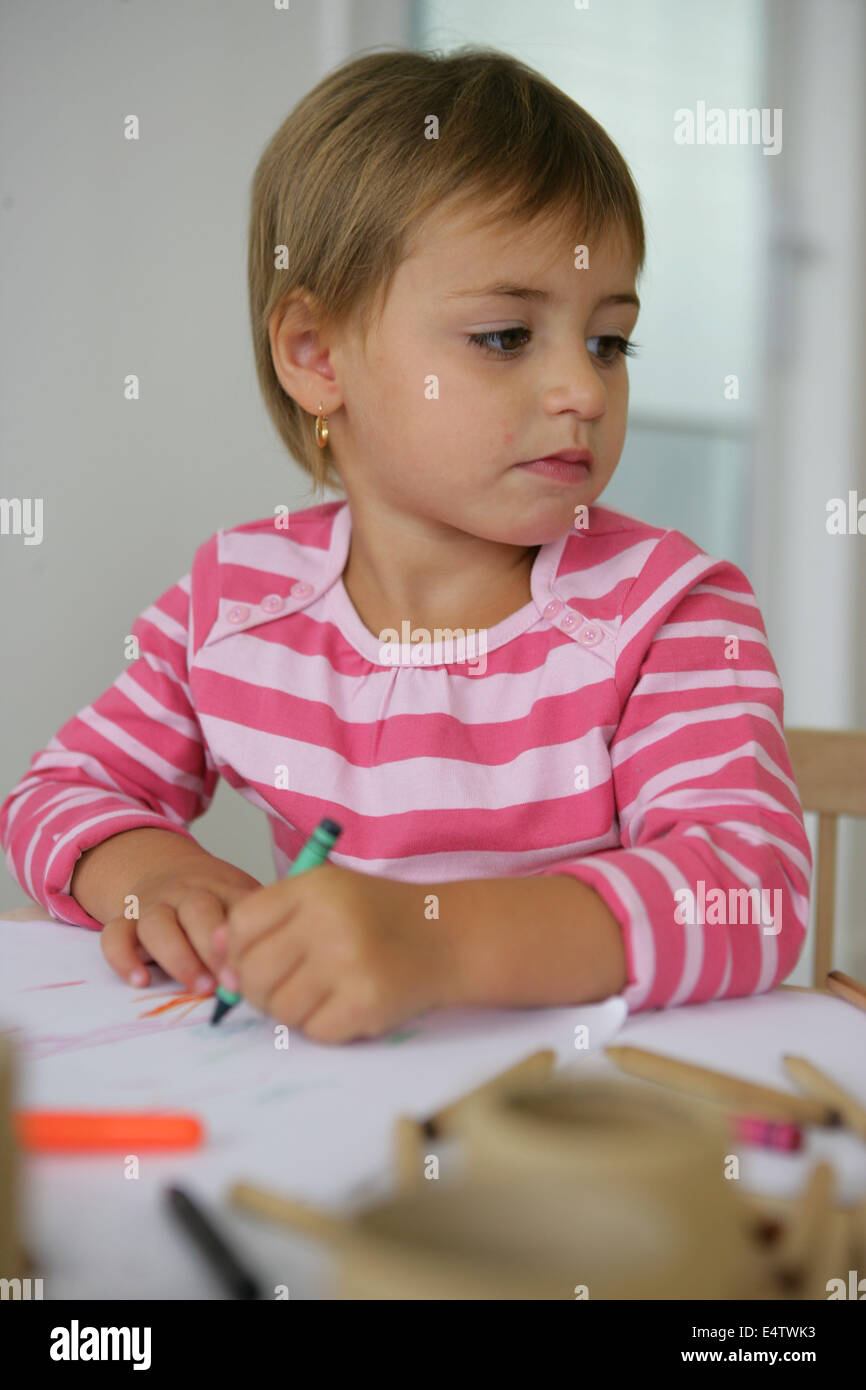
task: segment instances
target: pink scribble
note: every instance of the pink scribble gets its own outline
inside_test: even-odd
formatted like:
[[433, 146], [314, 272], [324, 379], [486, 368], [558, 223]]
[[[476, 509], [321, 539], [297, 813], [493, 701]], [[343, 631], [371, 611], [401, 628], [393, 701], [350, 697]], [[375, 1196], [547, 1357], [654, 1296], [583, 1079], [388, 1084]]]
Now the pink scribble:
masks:
[[30, 992], [40, 990], [58, 988], [84, 984], [88, 982], [85, 980], [76, 980], [73, 981], [44, 984], [37, 986], [27, 987], [17, 992]]
[[[210, 1001], [212, 996], [194, 994], [181, 989], [159, 994], [143, 995], [134, 1001], [152, 1004], [158, 999], [169, 1000], [138, 1015], [138, 1022], [116, 1024], [77, 1035], [49, 1035], [27, 1036], [17, 1044], [26, 1055], [37, 1059], [65, 1052], [106, 1045], [149, 1034], [173, 1031], [179, 1027], [196, 1026], [201, 1022], [200, 1018], [192, 1019], [187, 1023], [182, 1022], [197, 1007]], [[175, 1009], [182, 1010], [166, 1020], [158, 1016]], [[87, 983], [85, 981], [74, 981], [67, 984]], [[39, 986], [34, 988], [61, 987], [57, 986]], [[18, 1026], [8, 1031], [21, 1031]]]
[[15, 1045], [26, 1055], [36, 1059], [66, 1052], [111, 1044], [147, 1034], [163, 1033], [177, 1029], [200, 1026], [200, 1019], [190, 1019], [182, 1022], [176, 1019], [169, 1031], [156, 1020], [117, 1024], [81, 1035], [43, 1035], [25, 1038]]

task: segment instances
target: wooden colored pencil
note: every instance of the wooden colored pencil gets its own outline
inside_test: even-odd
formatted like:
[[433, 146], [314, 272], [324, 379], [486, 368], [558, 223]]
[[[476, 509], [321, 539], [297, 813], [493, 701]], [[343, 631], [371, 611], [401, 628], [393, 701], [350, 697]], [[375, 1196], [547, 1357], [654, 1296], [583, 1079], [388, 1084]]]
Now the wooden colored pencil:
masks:
[[840, 971], [830, 971], [826, 978], [826, 986], [829, 991], [866, 1012], [866, 986], [854, 978]]
[[785, 1055], [782, 1060], [788, 1073], [811, 1096], [832, 1106], [840, 1113], [846, 1126], [866, 1140], [866, 1108], [840, 1085], [806, 1059], [795, 1055]]
[[815, 1165], [798, 1200], [792, 1207], [782, 1239], [774, 1254], [773, 1264], [778, 1281], [789, 1294], [802, 1294], [807, 1283], [814, 1280], [813, 1259], [819, 1252], [823, 1230], [827, 1224], [835, 1182], [835, 1173], [830, 1163], [822, 1161]]
[[848, 1230], [848, 1215], [846, 1211], [828, 1207], [820, 1223], [804, 1270], [801, 1297], [806, 1300], [828, 1300], [828, 1281], [841, 1278], [848, 1285], [848, 1251], [849, 1247]]
[[837, 1109], [821, 1101], [796, 1095], [664, 1055], [632, 1046], [609, 1046], [604, 1049], [606, 1055], [625, 1072], [679, 1091], [735, 1108], [740, 1113], [758, 1114], [768, 1119], [802, 1124], [835, 1125], [840, 1123], [841, 1117]]
[[551, 1049], [542, 1049], [528, 1056], [441, 1109], [426, 1119], [418, 1122], [423, 1136], [427, 1138], [434, 1138], [452, 1133], [458, 1128], [461, 1113], [483, 1095], [495, 1095], [498, 1091], [526, 1083], [543, 1081], [552, 1074], [556, 1059], [555, 1051]]
[[408, 1189], [417, 1185], [420, 1179], [423, 1159], [422, 1128], [418, 1121], [409, 1116], [401, 1115], [395, 1121], [393, 1133], [395, 1175], [398, 1187]]
[[862, 1276], [866, 1277], [866, 1196], [860, 1202], [850, 1209], [849, 1216], [853, 1267], [864, 1272]]
[[296, 1231], [327, 1240], [339, 1239], [345, 1233], [347, 1222], [321, 1209], [309, 1206], [247, 1183], [236, 1183], [229, 1190], [229, 1200], [234, 1206], [287, 1226]]

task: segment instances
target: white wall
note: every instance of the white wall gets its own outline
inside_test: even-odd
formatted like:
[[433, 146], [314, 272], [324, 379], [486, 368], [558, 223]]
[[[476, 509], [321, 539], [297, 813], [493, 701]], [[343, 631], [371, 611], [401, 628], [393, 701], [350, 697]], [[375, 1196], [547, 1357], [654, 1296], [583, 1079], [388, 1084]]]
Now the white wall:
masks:
[[[408, 42], [408, 16], [402, 0], [292, 2], [289, 12], [235, 0], [147, 0], [147, 4], [57, 0], [4, 6], [0, 24], [0, 229], [3, 265], [0, 342], [0, 496], [44, 499], [43, 544], [25, 547], [21, 536], [0, 536], [0, 651], [3, 655], [0, 785], [4, 797], [59, 726], [108, 686], [125, 667], [122, 642], [137, 614], [188, 570], [195, 548], [217, 529], [271, 513], [276, 504], [310, 505], [306, 477], [287, 455], [265, 413], [255, 377], [246, 296], [246, 236], [250, 180], [262, 148], [291, 108], [323, 73], [360, 46]], [[222, 783], [211, 809], [192, 829], [205, 847], [267, 880], [273, 876], [265, 818]], [[0, 860], [0, 909], [29, 903]], [[141, 400], [123, 400], [123, 379], [130, 372], [140, 376]], [[140, 119], [141, 139], [123, 139], [123, 119], [132, 112]]]
[[[817, 8], [806, 0], [775, 0], [770, 4], [767, 88], [785, 112], [785, 156], [771, 161], [772, 225], [765, 270], [768, 310], [764, 340], [765, 398], [754, 528], [754, 571], [773, 648], [786, 693], [785, 723], [792, 726], [866, 729], [866, 535], [829, 535], [826, 528], [828, 498], [846, 498], [850, 489], [866, 500], [866, 278], [863, 249], [866, 238], [866, 5], [845, 0], [826, 0]], [[861, 979], [866, 977], [866, 821], [840, 821], [836, 965]], [[808, 817], [815, 846], [816, 818]]]

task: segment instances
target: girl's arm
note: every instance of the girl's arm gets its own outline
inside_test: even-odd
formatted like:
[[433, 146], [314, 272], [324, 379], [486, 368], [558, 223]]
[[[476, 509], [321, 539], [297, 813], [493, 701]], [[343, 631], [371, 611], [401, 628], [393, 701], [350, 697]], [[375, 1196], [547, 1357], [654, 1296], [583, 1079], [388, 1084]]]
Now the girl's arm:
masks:
[[129, 885], [151, 872], [179, 869], [212, 857], [196, 841], [175, 832], [155, 828], [143, 827], [114, 835], [89, 849], [79, 858], [74, 869], [70, 886], [70, 896], [92, 917], [102, 924], [124, 913], [124, 900], [129, 891]]
[[[451, 971], [466, 1002], [523, 1005], [591, 1002], [622, 991], [630, 1011], [766, 992], [790, 974], [802, 949], [809, 917], [811, 851], [784, 735], [782, 689], [755, 596], [743, 572], [727, 562], [712, 560], [677, 531], [664, 534], [623, 601], [615, 668], [622, 708], [608, 754], [621, 846], [587, 855], [568, 855], [532, 877], [425, 885], [423, 893], [439, 895], [443, 943], [451, 950]], [[580, 799], [575, 802], [575, 839], [579, 841]]]
[[619, 921], [593, 889], [575, 878], [559, 876], [458, 881], [419, 886], [420, 901], [433, 894], [439, 901], [439, 919], [428, 926], [447, 937], [454, 997], [447, 1002], [455, 1006], [530, 1007], [598, 1002], [623, 992], [628, 984], [626, 955]]
[[[170, 855], [181, 855], [184, 840], [187, 855], [204, 853], [186, 826], [204, 813], [213, 797], [218, 779], [190, 694], [188, 657], [193, 648], [193, 629], [206, 631], [217, 600], [210, 582], [216, 536], [197, 550], [191, 572], [169, 588], [136, 619], [130, 631], [138, 646], [131, 661], [107, 690], [66, 722], [45, 748], [33, 755], [29, 770], [0, 805], [0, 845], [6, 852], [8, 868], [21, 888], [58, 919], [99, 930], [107, 916], [90, 912], [71, 890], [71, 880], [94, 907], [115, 902], [115, 864], [135, 868], [142, 843], [148, 856], [156, 852], [157, 839], [135, 839], [135, 865], [131, 858], [133, 841], [126, 842], [126, 833], [149, 828]], [[85, 865], [84, 857], [108, 840], [112, 846], [98, 857], [109, 877], [100, 884], [95, 853]]]
[[623, 600], [616, 655], [616, 682], [622, 705], [608, 753], [621, 846], [548, 866], [542, 875], [571, 875], [595, 891], [619, 922], [628, 965], [627, 1005], [631, 1011], [764, 993], [789, 976], [802, 950], [809, 920], [811, 851], [785, 738], [783, 692], [756, 597], [744, 573], [730, 562], [711, 559], [678, 531], [662, 536]]

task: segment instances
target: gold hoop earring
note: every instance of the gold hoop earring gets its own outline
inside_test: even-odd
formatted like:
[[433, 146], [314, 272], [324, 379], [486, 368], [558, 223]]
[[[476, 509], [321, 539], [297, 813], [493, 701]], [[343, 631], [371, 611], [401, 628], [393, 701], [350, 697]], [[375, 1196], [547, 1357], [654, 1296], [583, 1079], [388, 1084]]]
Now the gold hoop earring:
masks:
[[328, 442], [329, 432], [327, 418], [323, 413], [324, 408], [322, 402], [320, 401], [316, 420], [315, 431], [316, 442], [319, 448], [325, 448]]

